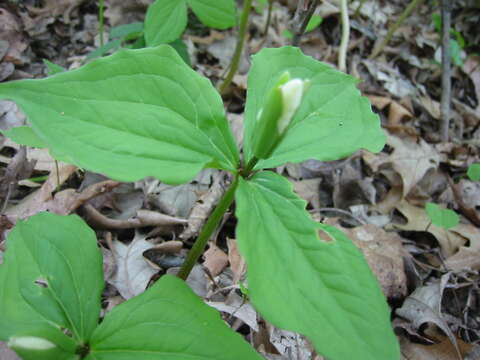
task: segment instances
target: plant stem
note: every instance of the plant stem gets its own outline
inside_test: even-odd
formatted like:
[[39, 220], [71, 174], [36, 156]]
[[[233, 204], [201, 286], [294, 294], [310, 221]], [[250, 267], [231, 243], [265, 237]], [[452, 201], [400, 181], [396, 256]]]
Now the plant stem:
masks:
[[263, 32], [264, 36], [264, 42], [266, 39], [268, 34], [268, 30], [270, 26], [272, 16], [273, 4], [274, 0], [269, 0], [268, 10], [267, 14], [267, 18], [264, 30]]
[[104, 0], [100, 0], [99, 5], [99, 28], [100, 42], [100, 46], [103, 47], [104, 45]]
[[252, 6], [252, 0], [245, 0], [244, 5], [241, 16], [239, 27], [239, 32], [235, 51], [231, 63], [229, 71], [224, 81], [219, 87], [219, 92], [223, 95], [232, 82], [233, 78], [237, 71], [239, 66], [241, 57], [243, 50], [247, 29], [248, 21]]
[[441, 5], [442, 31], [442, 82], [441, 105], [441, 121], [440, 130], [442, 142], [448, 142], [449, 138], [450, 111], [451, 93], [451, 66], [450, 43], [451, 12], [451, 2], [448, 0], [442, 0]]
[[291, 29], [293, 34], [292, 45], [298, 47], [300, 43], [300, 40], [320, 0], [299, 0], [295, 14], [293, 19], [291, 22]]
[[346, 72], [346, 54], [347, 52], [350, 33], [350, 29], [348, 9], [347, 0], [341, 0], [341, 7], [342, 29], [342, 36], [340, 45], [339, 49], [338, 60], [338, 66], [340, 71]]
[[213, 233], [222, 219], [225, 213], [233, 202], [235, 193], [238, 183], [239, 175], [236, 173], [234, 180], [225, 193], [202, 229], [192, 248], [189, 252], [186, 259], [177, 275], [180, 279], [186, 280], [197, 261], [204, 251], [207, 243]]
[[420, 5], [424, 0], [412, 0], [410, 3], [398, 19], [389, 29], [385, 37], [378, 46], [375, 47], [372, 53], [368, 59], [372, 59], [379, 55], [387, 44], [391, 39], [396, 30], [399, 28], [406, 18], [410, 16], [414, 9]]

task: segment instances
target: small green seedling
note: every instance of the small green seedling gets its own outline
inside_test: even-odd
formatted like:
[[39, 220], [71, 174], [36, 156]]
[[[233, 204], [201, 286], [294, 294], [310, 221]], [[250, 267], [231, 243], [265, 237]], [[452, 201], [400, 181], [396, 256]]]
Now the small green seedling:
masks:
[[[450, 40], [450, 48], [451, 58], [453, 62], [456, 66], [463, 66], [463, 56], [462, 51], [465, 47], [465, 40], [460, 32], [450, 27], [450, 34], [455, 38]], [[442, 28], [442, 22], [440, 14], [433, 14], [432, 17], [434, 24], [436, 32], [441, 34]]]
[[470, 165], [467, 171], [467, 176], [473, 181], [480, 181], [480, 163], [475, 163]]
[[235, 5], [234, 0], [219, 0], [215, 1], [195, 0], [157, 0], [148, 8], [145, 20], [145, 38], [147, 46], [155, 46], [161, 44], [170, 43], [179, 38], [186, 28], [187, 22], [187, 9], [190, 8], [203, 24], [209, 27], [219, 29], [226, 29], [234, 26], [236, 22]]
[[[305, 34], [312, 31], [319, 27], [323, 21], [323, 19], [321, 16], [314, 14], [310, 19], [305, 30]], [[292, 39], [294, 37], [293, 36], [292, 32], [288, 30], [283, 30], [282, 35], [288, 39]]]
[[[400, 356], [398, 344], [390, 324], [390, 310], [375, 278], [361, 253], [343, 233], [332, 226], [315, 222], [306, 210], [306, 202], [296, 195], [290, 182], [270, 169], [286, 163], [313, 159], [329, 161], [346, 157], [361, 148], [376, 152], [384, 148], [385, 138], [378, 117], [356, 87], [357, 80], [305, 55], [297, 48], [264, 49], [254, 56], [249, 74], [244, 124], [243, 160], [229, 126], [221, 97], [210, 82], [190, 68], [170, 45], [134, 50], [121, 50], [110, 56], [98, 59], [76, 70], [60, 73], [44, 79], [14, 81], [0, 84], [0, 98], [14, 100], [27, 115], [31, 132], [56, 158], [121, 181], [136, 181], [151, 175], [168, 184], [189, 182], [205, 167], [231, 172], [232, 182], [202, 230], [178, 275], [182, 280], [187, 277], [228, 208], [235, 200], [237, 223], [236, 233], [239, 249], [248, 266], [247, 279], [249, 299], [264, 318], [276, 326], [306, 335], [319, 353], [332, 360], [368, 359], [375, 360], [398, 360]], [[156, 360], [188, 358], [203, 359], [257, 359], [258, 355], [235, 334], [225, 330], [219, 319], [194, 296], [182, 281], [170, 277], [162, 278], [143, 294], [117, 307], [98, 325], [99, 302], [103, 283], [100, 258], [92, 232], [75, 216], [63, 217], [41, 214], [18, 225], [8, 238], [4, 264], [0, 268], [0, 340], [8, 342], [24, 359]], [[332, 241], [321, 241], [327, 235]]]
[[458, 225], [459, 223], [459, 218], [458, 214], [454, 211], [449, 209], [445, 209], [434, 203], [426, 203], [426, 211], [429, 218], [432, 224], [441, 227], [445, 229], [449, 229]]

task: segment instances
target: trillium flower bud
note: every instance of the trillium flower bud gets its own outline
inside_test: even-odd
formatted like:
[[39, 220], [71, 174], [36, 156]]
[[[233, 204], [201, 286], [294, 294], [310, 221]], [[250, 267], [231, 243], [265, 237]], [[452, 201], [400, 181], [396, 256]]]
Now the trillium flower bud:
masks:
[[264, 106], [258, 114], [252, 142], [253, 155], [257, 158], [268, 158], [284, 134], [288, 126], [292, 120], [302, 101], [304, 95], [309, 85], [309, 81], [297, 78], [291, 79], [290, 72], [285, 72], [266, 96]]
[[19, 336], [10, 338], [7, 345], [12, 348], [18, 350], [22, 349], [29, 350], [49, 350], [56, 347], [56, 345], [48, 340], [43, 338], [31, 336]]

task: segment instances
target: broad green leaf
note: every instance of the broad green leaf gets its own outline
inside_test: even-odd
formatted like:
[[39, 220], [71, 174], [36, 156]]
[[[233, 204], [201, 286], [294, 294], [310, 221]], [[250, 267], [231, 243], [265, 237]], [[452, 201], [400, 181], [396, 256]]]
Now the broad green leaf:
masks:
[[459, 223], [459, 218], [458, 214], [454, 211], [449, 209], [445, 209], [436, 204], [432, 203], [426, 203], [426, 212], [432, 223], [437, 226], [447, 229], [457, 226]]
[[[77, 344], [81, 344], [87, 340], [97, 325], [100, 308], [100, 297], [103, 286], [103, 276], [101, 255], [97, 247], [95, 235], [78, 216], [61, 216], [49, 213], [40, 213], [24, 221], [19, 221], [8, 236], [4, 262], [0, 267], [0, 334], [0, 340], [10, 341], [16, 350], [25, 359], [78, 359], [75, 354]], [[41, 350], [32, 348], [32, 343], [24, 340], [32, 337], [55, 344], [56, 347]], [[69, 328], [73, 335], [73, 339], [63, 332], [62, 328]]]
[[35, 133], [48, 144], [53, 155], [80, 167], [105, 174], [112, 178], [124, 181], [133, 181], [149, 176], [154, 176], [167, 183], [183, 183], [191, 179], [204, 167], [219, 168], [232, 171], [236, 169], [239, 155], [225, 115], [221, 98], [208, 79], [202, 77], [186, 65], [174, 49], [166, 45], [155, 48], [120, 51], [111, 56], [94, 61], [76, 70], [63, 73], [41, 80], [24, 80], [0, 84], [0, 98], [12, 99], [24, 110]]
[[21, 126], [19, 127], [15, 127], [5, 131], [2, 131], [2, 134], [18, 144], [33, 147], [42, 148], [49, 147], [33, 130], [30, 126]]
[[[398, 344], [390, 324], [390, 311], [378, 284], [362, 254], [342, 232], [330, 226], [314, 222], [305, 209], [306, 202], [293, 193], [291, 184], [284, 178], [271, 172], [259, 172], [249, 181], [241, 179], [236, 195], [237, 236], [240, 250], [248, 265], [248, 279], [249, 297], [262, 315], [276, 326], [301, 333], [309, 337], [318, 352], [332, 360], [368, 359], [373, 360], [398, 360], [400, 356]], [[320, 240], [318, 235], [320, 231], [328, 234], [332, 241], [327, 242]]]
[[185, 29], [187, 24], [187, 5], [185, 0], [157, 0], [152, 4], [150, 5], [147, 11], [145, 21], [145, 38], [147, 46], [155, 46], [172, 42], [180, 37]]
[[236, 21], [235, 14], [235, 4], [234, 0], [218, 0], [214, 1], [208, 0], [186, 0], [195, 14], [201, 21], [204, 24], [210, 27], [221, 29], [226, 29], [234, 26]]
[[[50, 213], [40, 213], [24, 221], [18, 223], [9, 235], [7, 244], [8, 248], [4, 266], [5, 271], [15, 273], [10, 267], [16, 267], [16, 278], [10, 282], [18, 281], [17, 288], [21, 295], [17, 294], [10, 290], [11, 296], [5, 296], [6, 306], [16, 298], [21, 298], [34, 310], [46, 320], [60, 327], [70, 329], [78, 343], [86, 342], [97, 325], [100, 308], [100, 297], [104, 286], [103, 281], [102, 259], [97, 244], [94, 232], [76, 215], [68, 216], [62, 216]], [[20, 323], [23, 315], [14, 313], [10, 321], [14, 324], [18, 315]]]
[[115, 39], [109, 41], [102, 46], [95, 50], [91, 52], [87, 55], [87, 59], [89, 60], [94, 59], [98, 57], [100, 57], [104, 55], [112, 50], [117, 50], [121, 47], [122, 41], [122, 39]]
[[177, 278], [169, 275], [165, 275], [144, 293], [114, 308], [105, 318], [93, 335], [91, 342], [91, 352], [86, 360], [181, 360], [185, 359], [208, 360], [237, 360], [262, 359], [259, 355], [237, 334], [227, 327], [216, 311], [203, 303], [190, 289], [184, 282]]
[[335, 160], [348, 156], [360, 148], [364, 148], [374, 152], [382, 150], [386, 137], [381, 129], [378, 116], [373, 113], [367, 98], [361, 96], [356, 86], [357, 80], [307, 56], [303, 55], [298, 48], [290, 47], [274, 49], [264, 49], [254, 56], [252, 66], [249, 74], [245, 120], [244, 152], [248, 161], [252, 157], [251, 141], [257, 119], [265, 100], [265, 96], [285, 71], [289, 71], [292, 77], [311, 81], [310, 87], [305, 94], [301, 105], [286, 131], [285, 135], [269, 159], [262, 160], [257, 164], [256, 169], [274, 167], [287, 162], [298, 162], [310, 159], [315, 159], [323, 161]]
[[470, 165], [467, 171], [467, 174], [471, 181], [480, 181], [480, 163], [476, 163], [471, 165]]

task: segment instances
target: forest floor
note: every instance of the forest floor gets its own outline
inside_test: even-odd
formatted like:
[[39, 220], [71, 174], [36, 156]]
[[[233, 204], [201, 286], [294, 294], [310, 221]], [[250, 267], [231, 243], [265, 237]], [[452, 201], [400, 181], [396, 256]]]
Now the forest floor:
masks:
[[[365, 0], [349, 2], [350, 36], [347, 52], [347, 73], [361, 79], [359, 87], [379, 115], [387, 136], [387, 144], [381, 153], [375, 154], [361, 150], [346, 159], [332, 162], [308, 161], [275, 169], [291, 180], [297, 193], [308, 202], [308, 209], [314, 218], [342, 229], [364, 253], [392, 308], [392, 324], [399, 339], [404, 359], [431, 360], [480, 359], [480, 183], [467, 177], [468, 166], [480, 162], [480, 7], [478, 1], [458, 0], [452, 10], [451, 122], [448, 141], [442, 141], [440, 133], [442, 83], [440, 13], [438, 2], [423, 2], [406, 18], [380, 53], [372, 58], [373, 50], [406, 8], [406, 1]], [[221, 171], [205, 170], [190, 184], [171, 186], [150, 178], [133, 183], [116, 183], [99, 174], [81, 170], [69, 164], [55, 163], [46, 149], [24, 148], [3, 137], [0, 141], [0, 190], [1, 222], [0, 257], [5, 248], [4, 240], [16, 221], [45, 210], [63, 214], [78, 213], [95, 229], [103, 251], [106, 286], [104, 301], [106, 310], [140, 293], [158, 276], [180, 265], [200, 228], [223, 192], [228, 179]], [[44, 0], [4, 1], [0, 2], [0, 81], [47, 77], [46, 60], [71, 70], [89, 61], [88, 56], [99, 47], [98, 3], [92, 0]], [[221, 311], [226, 321], [269, 359], [322, 359], [303, 336], [275, 328], [264, 321], [241, 295], [238, 280], [245, 277], [245, 265], [235, 244], [235, 216], [229, 216], [188, 280], [191, 287], [210, 305]], [[289, 23], [295, 13], [296, 1], [275, 1], [272, 9], [270, 26], [265, 32], [268, 9], [258, 1], [250, 19], [245, 48], [238, 72], [224, 98], [234, 134], [240, 142], [250, 57], [264, 47], [278, 47], [290, 44]], [[237, 28], [221, 31], [206, 28], [191, 14], [188, 28], [183, 38], [193, 68], [216, 84], [221, 80], [229, 66], [237, 40]], [[301, 38], [300, 46], [304, 53], [336, 67], [342, 30], [339, 4], [334, 0], [323, 0], [315, 13], [317, 24]], [[149, 0], [106, 0], [105, 34], [117, 26], [143, 20]], [[457, 212], [460, 223], [448, 229], [432, 224], [425, 208], [429, 202]], [[25, 124], [25, 117], [13, 102], [0, 101], [0, 130]], [[0, 359], [16, 358], [0, 345]], [[157, 220], [148, 217], [159, 213], [169, 216]]]

